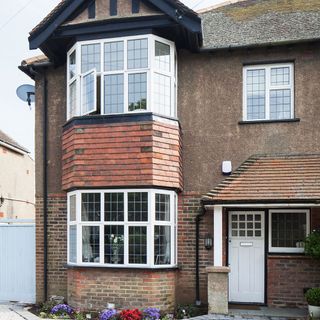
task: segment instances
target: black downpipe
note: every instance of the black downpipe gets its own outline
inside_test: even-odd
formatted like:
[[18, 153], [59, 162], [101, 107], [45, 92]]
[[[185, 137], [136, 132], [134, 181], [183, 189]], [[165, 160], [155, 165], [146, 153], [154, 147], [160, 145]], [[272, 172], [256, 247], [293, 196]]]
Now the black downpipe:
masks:
[[195, 302], [197, 306], [200, 306], [201, 305], [200, 294], [200, 284], [199, 265], [199, 248], [200, 228], [200, 223], [202, 219], [202, 218], [205, 214], [205, 209], [203, 205], [202, 205], [199, 213], [196, 217], [196, 269], [196, 302]]
[[47, 196], [48, 198], [47, 185], [47, 106], [48, 102], [47, 85], [47, 81], [46, 72], [44, 69], [43, 76], [43, 217], [44, 229], [43, 227], [44, 235], [43, 233], [44, 239], [44, 271], [44, 301], [47, 301], [48, 295], [48, 275], [47, 271], [48, 261], [48, 240], [47, 233], [48, 227], [47, 229], [48, 213], [48, 201]]

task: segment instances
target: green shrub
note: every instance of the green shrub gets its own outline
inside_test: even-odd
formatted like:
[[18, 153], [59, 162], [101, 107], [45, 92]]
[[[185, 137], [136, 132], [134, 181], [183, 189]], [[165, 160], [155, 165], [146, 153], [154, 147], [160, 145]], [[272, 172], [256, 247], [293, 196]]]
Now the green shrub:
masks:
[[308, 304], [314, 306], [320, 306], [320, 288], [311, 288], [306, 292], [305, 296]]
[[316, 230], [312, 232], [306, 237], [305, 244], [305, 254], [310, 256], [316, 259], [320, 259], [320, 231], [316, 231]]
[[178, 319], [186, 319], [194, 317], [199, 315], [199, 311], [197, 307], [195, 305], [191, 304], [186, 304], [188, 305], [177, 305], [175, 312], [175, 318]]

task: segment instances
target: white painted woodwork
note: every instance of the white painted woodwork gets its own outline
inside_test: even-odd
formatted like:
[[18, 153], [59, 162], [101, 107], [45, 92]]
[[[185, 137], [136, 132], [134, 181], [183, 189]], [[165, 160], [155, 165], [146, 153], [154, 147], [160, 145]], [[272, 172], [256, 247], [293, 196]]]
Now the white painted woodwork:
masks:
[[214, 233], [213, 231], [214, 237], [214, 266], [222, 266], [223, 256], [223, 245], [222, 247], [223, 241], [223, 229], [222, 216], [223, 218], [222, 206], [214, 206]]
[[[264, 211], [233, 211], [229, 213], [229, 266], [231, 270], [229, 277], [229, 302], [252, 303], [264, 303], [265, 285], [265, 250], [264, 227]], [[261, 215], [261, 236], [255, 236], [255, 230], [253, 227], [253, 236], [248, 236], [246, 227], [241, 232], [245, 231], [245, 236], [236, 235], [231, 233], [237, 229], [231, 229], [233, 214], [242, 214], [242, 216], [248, 214], [257, 215]], [[245, 220], [246, 224], [249, 221]]]

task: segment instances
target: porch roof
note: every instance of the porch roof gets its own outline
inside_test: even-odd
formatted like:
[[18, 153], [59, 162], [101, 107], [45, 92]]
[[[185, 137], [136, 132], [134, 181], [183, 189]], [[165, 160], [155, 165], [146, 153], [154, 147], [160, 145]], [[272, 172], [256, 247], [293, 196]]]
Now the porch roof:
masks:
[[281, 155], [253, 155], [248, 159], [233, 173], [209, 192], [203, 196], [202, 201], [207, 204], [254, 203], [320, 203], [320, 154], [299, 154]]

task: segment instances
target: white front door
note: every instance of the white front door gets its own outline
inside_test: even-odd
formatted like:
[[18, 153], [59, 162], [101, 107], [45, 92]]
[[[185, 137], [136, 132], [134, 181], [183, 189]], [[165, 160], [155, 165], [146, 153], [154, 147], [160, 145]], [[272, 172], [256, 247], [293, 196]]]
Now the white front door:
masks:
[[264, 227], [264, 211], [229, 211], [229, 264], [231, 271], [229, 277], [229, 302], [254, 303], [264, 303], [265, 281], [265, 250]]

